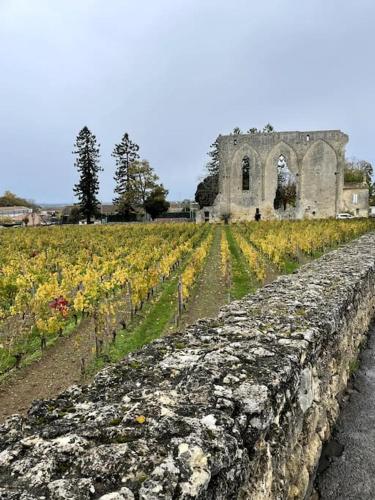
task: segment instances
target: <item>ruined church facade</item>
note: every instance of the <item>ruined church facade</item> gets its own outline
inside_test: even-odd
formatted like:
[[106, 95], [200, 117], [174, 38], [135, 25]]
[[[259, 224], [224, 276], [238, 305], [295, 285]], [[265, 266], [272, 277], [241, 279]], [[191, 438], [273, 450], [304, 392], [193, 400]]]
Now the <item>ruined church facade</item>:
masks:
[[[219, 136], [218, 140], [219, 156], [219, 191], [213, 205], [199, 211], [197, 219], [203, 221], [238, 220], [253, 220], [257, 211], [261, 214], [261, 219], [292, 219], [334, 217], [348, 206], [344, 202], [344, 182], [345, 146], [348, 141], [348, 136], [337, 129], [324, 131], [262, 133]], [[361, 202], [361, 206], [354, 207], [354, 215], [367, 216], [366, 201]], [[351, 195], [346, 190], [346, 199]]]

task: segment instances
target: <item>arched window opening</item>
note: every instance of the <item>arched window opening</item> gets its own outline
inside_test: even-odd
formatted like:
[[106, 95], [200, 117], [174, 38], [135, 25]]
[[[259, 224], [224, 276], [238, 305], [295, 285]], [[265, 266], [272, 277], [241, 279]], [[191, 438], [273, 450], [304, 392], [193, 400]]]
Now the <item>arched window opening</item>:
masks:
[[296, 207], [296, 178], [290, 170], [289, 170], [286, 157], [281, 154], [278, 159], [277, 164], [277, 188], [274, 201], [274, 208], [277, 210], [281, 209], [285, 211], [288, 207]]
[[245, 156], [242, 161], [242, 190], [247, 192], [250, 188], [250, 161], [248, 156]]

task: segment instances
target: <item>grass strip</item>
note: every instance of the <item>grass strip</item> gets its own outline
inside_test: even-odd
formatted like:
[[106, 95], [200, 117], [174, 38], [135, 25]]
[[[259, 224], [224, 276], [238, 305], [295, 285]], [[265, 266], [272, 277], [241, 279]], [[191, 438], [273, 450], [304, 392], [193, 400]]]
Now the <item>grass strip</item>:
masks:
[[232, 275], [231, 296], [232, 299], [240, 299], [249, 293], [253, 293], [257, 287], [255, 278], [248, 268], [246, 261], [241, 251], [236, 242], [229, 225], [225, 225], [225, 230], [229, 247], [231, 259], [231, 271]]
[[109, 345], [106, 350], [104, 356], [93, 361], [95, 370], [102, 367], [108, 362], [117, 362], [129, 353], [138, 349], [144, 345], [161, 336], [167, 328], [169, 322], [173, 321], [177, 306], [176, 294], [178, 279], [178, 274], [167, 282], [166, 286], [155, 303], [150, 303], [145, 317], [140, 317], [140, 323], [131, 330], [121, 330], [118, 334], [114, 343]]

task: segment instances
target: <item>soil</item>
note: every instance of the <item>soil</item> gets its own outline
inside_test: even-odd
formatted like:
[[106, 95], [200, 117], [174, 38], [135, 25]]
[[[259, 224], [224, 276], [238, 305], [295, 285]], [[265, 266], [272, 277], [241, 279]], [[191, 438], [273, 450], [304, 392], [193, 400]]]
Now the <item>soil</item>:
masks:
[[216, 226], [213, 241], [203, 269], [195, 285], [190, 299], [187, 305], [187, 309], [182, 318], [180, 329], [195, 322], [199, 319], [216, 317], [222, 305], [227, 303], [228, 297], [228, 293], [220, 267], [220, 255], [221, 251], [220, 247], [221, 235], [223, 228], [220, 226]]
[[94, 354], [93, 349], [95, 345], [94, 339], [92, 334], [93, 330], [89, 319], [84, 319], [72, 335], [60, 339], [44, 354], [40, 360], [19, 369], [14, 369], [10, 375], [0, 384], [0, 424], [9, 416], [16, 413], [25, 414], [30, 406], [33, 400], [52, 398], [72, 385], [83, 381], [81, 370], [81, 358], [88, 360], [92, 358]]

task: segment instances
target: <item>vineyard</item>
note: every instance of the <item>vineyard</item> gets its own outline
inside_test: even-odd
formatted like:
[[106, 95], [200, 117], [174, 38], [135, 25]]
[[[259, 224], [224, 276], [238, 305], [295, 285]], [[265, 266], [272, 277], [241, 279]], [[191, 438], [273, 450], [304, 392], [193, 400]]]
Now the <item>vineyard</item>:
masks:
[[[322, 220], [318, 221], [298, 221], [248, 222], [229, 226], [197, 225], [185, 223], [31, 228], [3, 231], [0, 235], [0, 376], [31, 362], [48, 352], [48, 347], [71, 335], [84, 324], [92, 337], [92, 358], [100, 361], [99, 365], [122, 357], [128, 352], [161, 335], [172, 332], [193, 320], [192, 310], [202, 304], [199, 314], [204, 316], [207, 300], [219, 308], [223, 302], [243, 296], [282, 273], [293, 271], [299, 265], [374, 228], [372, 220], [358, 220], [348, 221]], [[81, 359], [81, 371], [90, 360]], [[211, 274], [204, 274], [209, 266]]]
[[[1, 273], [0, 278], [1, 364], [13, 363], [18, 364], [27, 351], [29, 341], [38, 337], [41, 351], [45, 349], [49, 338], [64, 334], [65, 330], [74, 327], [84, 317], [91, 316], [94, 321], [96, 348], [100, 353], [106, 337], [115, 335], [119, 324], [125, 327], [155, 291], [159, 284], [169, 278], [170, 274], [194, 248], [199, 255], [201, 240], [205, 240], [210, 233], [209, 229], [186, 224], [172, 225], [144, 225], [125, 227], [120, 226], [100, 228], [96, 227], [40, 228], [31, 231], [25, 230], [11, 231], [1, 235], [1, 247], [0, 251]], [[194, 273], [190, 272], [190, 282], [194, 280]]]

